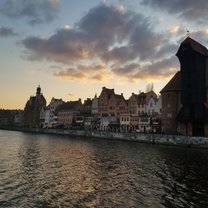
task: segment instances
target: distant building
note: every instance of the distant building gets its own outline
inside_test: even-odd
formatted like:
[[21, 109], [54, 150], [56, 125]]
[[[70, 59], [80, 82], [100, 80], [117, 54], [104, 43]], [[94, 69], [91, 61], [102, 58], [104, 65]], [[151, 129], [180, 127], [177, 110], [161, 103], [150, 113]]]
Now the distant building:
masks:
[[135, 131], [137, 128], [138, 130], [139, 124], [139, 118], [138, 114], [131, 114], [127, 113], [125, 114], [121, 114], [120, 119], [120, 131], [124, 132]]
[[[16, 126], [14, 125], [18, 123], [21, 121], [17, 118], [19, 111], [17, 110], [10, 110], [0, 109], [0, 126], [4, 127], [7, 126]], [[20, 124], [16, 125], [19, 126], [19, 125]], [[16, 116], [16, 120], [15, 118]]]
[[110, 126], [111, 122], [112, 124], [116, 122], [116, 118], [115, 117], [107, 116], [102, 116], [100, 119], [100, 123], [99, 130], [103, 131], [107, 131], [111, 129]]
[[98, 101], [99, 103], [98, 98], [96, 93], [94, 97], [92, 100], [92, 111], [91, 111], [93, 115], [98, 115], [99, 111], [99, 106]]
[[14, 115], [14, 126], [17, 127], [22, 127], [24, 124], [24, 114], [23, 110], [15, 110]]
[[45, 126], [50, 127], [56, 127], [57, 123], [58, 125], [57, 118], [57, 110], [56, 112], [57, 107], [63, 104], [63, 103], [62, 99], [57, 99], [53, 97], [50, 102], [47, 109], [45, 110], [48, 111], [49, 109], [49, 122], [48, 119], [48, 112], [45, 113]]
[[98, 104], [99, 114], [102, 116], [108, 116], [115, 117], [117, 121], [118, 119], [119, 121], [119, 116], [124, 113], [127, 113], [127, 102], [123, 96], [123, 94], [119, 95], [120, 94], [115, 94], [114, 89], [109, 89], [103, 86], [102, 91], [99, 97], [99, 106]]
[[99, 114], [102, 116], [107, 116], [109, 113], [109, 100], [112, 94], [114, 94], [114, 89], [109, 89], [105, 87], [104, 88], [103, 86], [102, 91], [99, 97], [99, 104], [98, 108], [99, 110]]
[[133, 92], [128, 101], [128, 113], [133, 114], [138, 114], [139, 110], [138, 112], [138, 95], [137, 95], [134, 93]]
[[79, 112], [72, 111], [68, 110], [61, 110], [63, 111], [59, 111], [57, 114], [57, 118], [58, 122], [59, 125], [63, 125], [63, 127], [68, 128], [72, 127], [73, 122], [75, 121], [75, 117]]
[[159, 113], [160, 105], [159, 107], [160, 103], [158, 102], [158, 98], [154, 91], [150, 91], [146, 93], [142, 92], [137, 95], [133, 93], [132, 94], [128, 101], [128, 113], [132, 114], [145, 115], [147, 114], [152, 116]]
[[85, 101], [84, 99], [83, 108], [82, 112], [86, 115], [90, 115], [92, 112], [92, 100], [89, 98], [88, 97]]
[[24, 109], [24, 125], [27, 127], [39, 127], [41, 122], [40, 121], [40, 115], [41, 109], [46, 107], [46, 101], [42, 93], [41, 94], [41, 90], [40, 85], [37, 89], [36, 94], [36, 96], [31, 96], [27, 102]]

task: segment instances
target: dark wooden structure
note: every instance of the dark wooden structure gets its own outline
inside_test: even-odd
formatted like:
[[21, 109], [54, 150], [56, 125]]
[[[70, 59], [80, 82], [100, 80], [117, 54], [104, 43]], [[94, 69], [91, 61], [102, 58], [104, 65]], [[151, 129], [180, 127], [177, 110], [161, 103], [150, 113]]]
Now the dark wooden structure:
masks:
[[186, 135], [203, 136], [205, 135], [205, 129], [207, 124], [208, 118], [208, 110], [207, 106], [208, 94], [208, 50], [202, 45], [191, 38], [187, 37], [181, 44], [176, 55], [178, 58], [180, 63], [181, 79], [181, 107], [180, 111], [177, 116], [177, 120], [183, 125], [185, 129]]

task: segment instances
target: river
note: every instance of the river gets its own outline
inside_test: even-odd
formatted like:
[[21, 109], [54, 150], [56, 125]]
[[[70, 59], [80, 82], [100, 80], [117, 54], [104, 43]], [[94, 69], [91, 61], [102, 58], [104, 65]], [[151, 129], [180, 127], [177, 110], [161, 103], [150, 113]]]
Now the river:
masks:
[[0, 207], [3, 208], [30, 208], [37, 207], [52, 208], [73, 207], [77, 208], [96, 207], [104, 207], [109, 208], [114, 207], [157, 208], [196, 207], [203, 208], [208, 207], [208, 150], [179, 147], [163, 146], [123, 141], [83, 138], [52, 135], [44, 135], [0, 130]]

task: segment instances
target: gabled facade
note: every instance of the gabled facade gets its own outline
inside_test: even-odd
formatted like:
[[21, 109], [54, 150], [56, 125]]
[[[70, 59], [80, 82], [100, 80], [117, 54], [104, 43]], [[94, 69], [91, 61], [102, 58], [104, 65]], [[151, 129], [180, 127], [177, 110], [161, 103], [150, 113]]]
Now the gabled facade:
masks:
[[98, 115], [99, 111], [99, 108], [98, 101], [99, 103], [98, 98], [96, 93], [94, 97], [92, 100], [92, 111], [91, 111], [93, 115]]
[[86, 115], [90, 115], [92, 111], [92, 100], [89, 98], [88, 98], [84, 101], [83, 108], [83, 113]]
[[128, 101], [128, 113], [133, 114], [143, 115], [147, 115], [147, 114], [152, 116], [159, 113], [158, 110], [158, 108], [161, 108], [157, 105], [161, 104], [158, 101], [157, 95], [156, 95], [154, 91], [151, 91], [146, 93], [142, 92], [141, 93], [137, 95], [133, 93], [132, 94]]
[[109, 100], [111, 96], [111, 95], [115, 94], [114, 91], [114, 89], [109, 89], [105, 87], [104, 88], [103, 86], [102, 91], [99, 97], [99, 103], [98, 105], [99, 113], [102, 117], [103, 115], [106, 116], [109, 114], [109, 109], [111, 108], [109, 104]]
[[58, 106], [62, 105], [63, 103], [62, 99], [57, 99], [53, 97], [51, 100], [50, 104], [49, 105], [50, 114], [49, 117], [49, 125], [48, 123], [49, 127], [51, 127], [56, 126], [58, 122], [57, 119], [57, 114], [56, 110]]
[[133, 92], [128, 101], [128, 113], [133, 114], [138, 114], [138, 95], [137, 95], [134, 93]]

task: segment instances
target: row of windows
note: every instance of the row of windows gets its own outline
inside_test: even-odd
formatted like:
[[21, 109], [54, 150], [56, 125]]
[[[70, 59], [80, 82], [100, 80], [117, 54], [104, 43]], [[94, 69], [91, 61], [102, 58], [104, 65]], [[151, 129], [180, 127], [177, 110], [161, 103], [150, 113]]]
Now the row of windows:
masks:
[[138, 118], [135, 117], [134, 119], [134, 117], [130, 118], [131, 117], [121, 117], [121, 121], [138, 121]]

